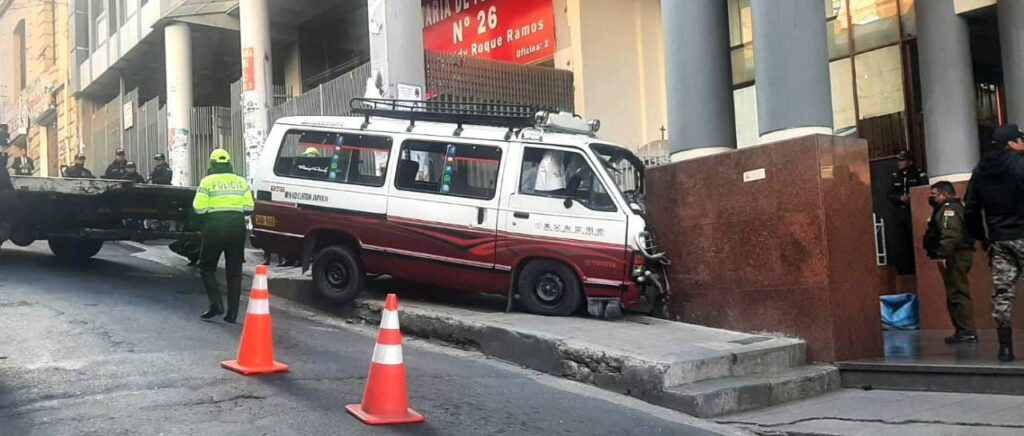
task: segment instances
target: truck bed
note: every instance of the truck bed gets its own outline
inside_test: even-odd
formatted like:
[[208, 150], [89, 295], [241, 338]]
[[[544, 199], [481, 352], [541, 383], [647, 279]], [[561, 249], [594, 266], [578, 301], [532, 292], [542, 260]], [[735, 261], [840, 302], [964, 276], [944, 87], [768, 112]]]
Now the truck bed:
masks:
[[[194, 194], [193, 188], [132, 183], [126, 181], [93, 179], [74, 179], [13, 176], [11, 180], [14, 188], [13, 206], [6, 217], [11, 229], [11, 239], [17, 243], [33, 240], [45, 240], [61, 237], [107, 240], [140, 240], [174, 238], [182, 236], [192, 211], [191, 205]], [[145, 223], [161, 223], [151, 227]]]

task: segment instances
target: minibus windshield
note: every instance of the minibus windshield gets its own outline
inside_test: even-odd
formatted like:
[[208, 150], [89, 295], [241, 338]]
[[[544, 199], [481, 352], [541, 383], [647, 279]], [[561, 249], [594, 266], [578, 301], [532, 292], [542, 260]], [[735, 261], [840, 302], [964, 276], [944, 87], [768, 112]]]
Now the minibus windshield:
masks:
[[602, 167], [615, 183], [617, 187], [628, 202], [636, 202], [642, 198], [644, 191], [644, 166], [641, 160], [628, 150], [621, 147], [605, 144], [595, 143], [590, 145], [595, 154], [601, 158]]

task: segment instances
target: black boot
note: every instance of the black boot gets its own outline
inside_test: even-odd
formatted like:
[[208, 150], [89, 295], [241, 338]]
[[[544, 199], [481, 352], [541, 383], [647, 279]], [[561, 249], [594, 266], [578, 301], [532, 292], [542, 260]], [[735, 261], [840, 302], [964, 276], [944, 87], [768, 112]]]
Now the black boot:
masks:
[[1015, 357], [1013, 352], [1012, 327], [998, 327], [997, 331], [998, 335], [999, 348], [998, 355], [998, 360], [1002, 362], [1009, 362], [1015, 360]]
[[978, 342], [978, 339], [976, 333], [969, 331], [957, 331], [951, 336], [945, 338], [944, 341], [947, 344], [974, 343]]
[[223, 308], [219, 306], [211, 306], [208, 311], [207, 311], [200, 316], [203, 319], [209, 319], [214, 317], [223, 313]]

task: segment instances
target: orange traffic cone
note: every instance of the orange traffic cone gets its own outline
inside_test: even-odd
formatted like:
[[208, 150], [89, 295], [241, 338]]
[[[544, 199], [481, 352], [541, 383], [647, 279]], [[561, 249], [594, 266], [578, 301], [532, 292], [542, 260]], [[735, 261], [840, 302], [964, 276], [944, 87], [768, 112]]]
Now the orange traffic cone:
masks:
[[239, 348], [237, 360], [223, 361], [221, 367], [246, 375], [266, 374], [289, 371], [287, 365], [274, 361], [271, 317], [269, 310], [269, 297], [267, 273], [267, 267], [261, 265], [256, 267], [256, 273], [254, 278]]
[[396, 294], [388, 294], [386, 300], [376, 345], [373, 354], [362, 403], [345, 406], [347, 411], [365, 424], [376, 425], [417, 423], [424, 421], [424, 417], [408, 407], [405, 366], [403, 362], [402, 343], [398, 314], [398, 300]]

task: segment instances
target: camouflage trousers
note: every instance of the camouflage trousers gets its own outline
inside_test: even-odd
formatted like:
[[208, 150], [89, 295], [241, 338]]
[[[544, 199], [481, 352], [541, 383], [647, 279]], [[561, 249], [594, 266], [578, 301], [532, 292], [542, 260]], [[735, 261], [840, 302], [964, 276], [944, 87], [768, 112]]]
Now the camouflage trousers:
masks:
[[1012, 312], [1016, 286], [1022, 277], [1022, 273], [1024, 269], [1024, 239], [993, 242], [989, 249], [989, 253], [993, 278], [994, 289], [993, 296], [993, 317], [998, 325], [1005, 327], [1011, 326]]

